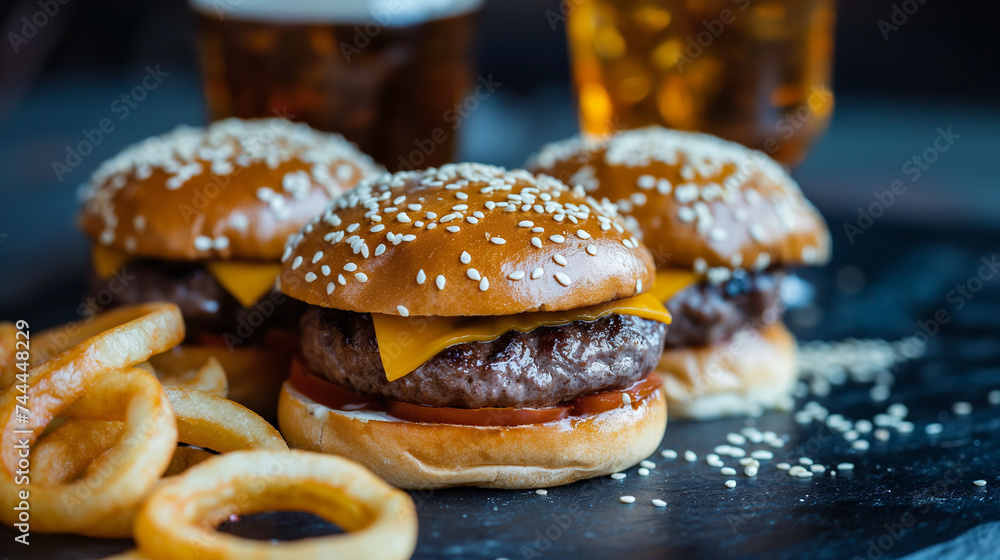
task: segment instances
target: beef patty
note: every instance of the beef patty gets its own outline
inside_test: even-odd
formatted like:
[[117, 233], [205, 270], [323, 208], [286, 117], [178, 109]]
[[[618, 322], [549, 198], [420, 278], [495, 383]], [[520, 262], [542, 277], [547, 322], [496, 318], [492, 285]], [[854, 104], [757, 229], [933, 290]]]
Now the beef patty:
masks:
[[779, 300], [780, 283], [783, 274], [779, 272], [748, 273], [737, 269], [731, 279], [721, 284], [700, 283], [689, 286], [671, 297], [665, 304], [673, 318], [666, 339], [665, 348], [673, 348], [709, 345], [730, 339], [735, 333], [749, 325], [763, 327], [782, 318], [782, 307]]
[[564, 326], [541, 327], [528, 333], [509, 332], [492, 341], [463, 343], [449, 347], [409, 374], [392, 382], [386, 380], [371, 315], [310, 306], [301, 320], [303, 354], [307, 365], [313, 371], [340, 385], [365, 393], [411, 403], [469, 408], [492, 407], [535, 407], [552, 405], [586, 394], [603, 390], [625, 388], [652, 370], [659, 361], [667, 328], [665, 324], [633, 316], [610, 315], [593, 322], [578, 321]]
[[89, 272], [89, 296], [98, 309], [156, 301], [167, 301], [177, 304], [184, 318], [189, 341], [200, 334], [222, 335], [228, 333], [243, 341], [254, 343], [259, 340], [269, 328], [295, 329], [304, 305], [276, 291], [264, 296], [252, 307], [246, 308], [217, 281], [201, 263], [174, 262], [151, 259], [134, 259], [127, 262], [118, 273], [116, 283], [103, 280], [92, 268]]

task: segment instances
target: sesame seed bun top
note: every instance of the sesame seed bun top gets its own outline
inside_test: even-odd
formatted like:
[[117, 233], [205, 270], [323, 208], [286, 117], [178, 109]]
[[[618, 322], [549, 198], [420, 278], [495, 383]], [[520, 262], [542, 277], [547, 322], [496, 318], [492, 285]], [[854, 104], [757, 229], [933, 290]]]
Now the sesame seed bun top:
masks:
[[415, 172], [402, 172], [371, 182], [366, 181], [333, 203], [289, 240], [282, 258], [281, 291], [313, 305], [353, 311], [396, 315], [445, 316], [505, 315], [531, 311], [572, 309], [637, 295], [651, 285], [656, 271], [649, 251], [624, 228], [613, 206], [601, 203], [551, 177], [479, 164], [461, 163]]
[[305, 125], [281, 119], [246, 120], [227, 119], [202, 128], [184, 126], [125, 148], [120, 154], [103, 163], [81, 190], [83, 206], [79, 220], [82, 230], [96, 243], [139, 256], [175, 260], [230, 259], [274, 262], [280, 257], [286, 238], [300, 227], [333, 197], [354, 186], [361, 178], [381, 173], [382, 169], [339, 135], [318, 132]]
[[578, 137], [545, 146], [529, 163], [529, 169], [554, 176], [572, 185], [582, 185], [592, 196], [616, 202], [622, 212], [636, 219], [659, 267], [692, 268], [701, 273], [707, 267], [745, 268], [758, 270], [776, 266], [824, 263], [829, 258], [830, 236], [825, 221], [782, 167], [764, 154], [710, 135], [650, 127], [618, 133], [606, 139]]

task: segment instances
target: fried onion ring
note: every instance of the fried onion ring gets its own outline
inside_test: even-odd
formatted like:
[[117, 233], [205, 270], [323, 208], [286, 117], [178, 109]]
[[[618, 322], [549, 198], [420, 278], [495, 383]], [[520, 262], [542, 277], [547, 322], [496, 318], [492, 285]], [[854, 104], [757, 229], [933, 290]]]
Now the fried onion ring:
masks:
[[[410, 558], [414, 550], [417, 536], [417, 521], [414, 504], [408, 494], [390, 486], [360, 465], [341, 457], [298, 451], [240, 451], [214, 457], [159, 485], [143, 506], [135, 524], [135, 540], [143, 554], [155, 560], [204, 558], [233, 559], [357, 558], [395, 560]], [[300, 540], [275, 544], [245, 539], [215, 531], [216, 526], [231, 515], [292, 510], [310, 512], [329, 520], [345, 530], [346, 534]]]
[[171, 351], [151, 357], [148, 363], [152, 366], [157, 376], [165, 386], [180, 387], [208, 392], [223, 397], [227, 397], [229, 389], [227, 373], [218, 360], [212, 356], [193, 355], [186, 347], [182, 346]]

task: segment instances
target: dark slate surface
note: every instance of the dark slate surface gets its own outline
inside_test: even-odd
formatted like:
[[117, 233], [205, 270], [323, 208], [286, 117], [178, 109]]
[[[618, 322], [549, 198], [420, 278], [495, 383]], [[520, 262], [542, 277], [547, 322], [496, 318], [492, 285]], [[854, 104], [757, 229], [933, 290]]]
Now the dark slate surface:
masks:
[[[870, 385], [850, 383], [817, 400], [829, 410], [853, 418], [871, 418], [893, 402], [906, 402], [917, 429], [910, 435], [893, 434], [887, 443], [873, 441], [869, 452], [855, 451], [841, 436], [832, 436], [818, 424], [796, 425], [791, 413], [770, 412], [755, 422], [760, 429], [791, 435], [789, 443], [763, 464], [756, 478], [722, 476], [703, 459], [729, 433], [747, 425], [747, 419], [669, 424], [663, 448], [695, 451], [700, 459], [695, 463], [652, 457], [657, 466], [647, 478], [630, 469], [624, 482], [603, 478], [549, 490], [545, 497], [530, 491], [504, 492], [469, 489], [414, 493], [421, 527], [416, 558], [687, 558], [898, 558], [914, 554], [913, 559], [996, 557], [1000, 528], [1000, 479], [996, 474], [1000, 450], [998, 408], [987, 404], [987, 391], [1000, 387], [1000, 277], [989, 279], [984, 263], [997, 255], [998, 236], [990, 231], [893, 229], [887, 226], [872, 228], [854, 247], [839, 241], [835, 262], [824, 270], [803, 273], [816, 286], [819, 305], [792, 312], [788, 320], [803, 340], [877, 337], [893, 340], [913, 335], [942, 308], [949, 319], [929, 340], [924, 357], [899, 367], [890, 401], [877, 404], [868, 398]], [[100, 541], [61, 535], [33, 535], [31, 549], [11, 546], [11, 530], [0, 528], [0, 554], [15, 558], [94, 558], [129, 547], [128, 541]], [[332, 531], [331, 527], [305, 514], [263, 514], [229, 527], [230, 531], [259, 538], [298, 538]], [[792, 479], [772, 465], [806, 455], [827, 466], [851, 460], [856, 470], [804, 480]], [[950, 405], [958, 400], [972, 403], [975, 411], [969, 416], [953, 416]], [[929, 422], [943, 422], [945, 431], [933, 439], [923, 432]], [[982, 288], [969, 299], [953, 291], [959, 283], [977, 289], [980, 277]], [[624, 494], [635, 495], [636, 503], [626, 506], [617, 499]], [[668, 501], [666, 509], [651, 506], [653, 497]], [[739, 481], [735, 490], [722, 485], [729, 477]], [[976, 478], [990, 481], [984, 489], [971, 484]]]

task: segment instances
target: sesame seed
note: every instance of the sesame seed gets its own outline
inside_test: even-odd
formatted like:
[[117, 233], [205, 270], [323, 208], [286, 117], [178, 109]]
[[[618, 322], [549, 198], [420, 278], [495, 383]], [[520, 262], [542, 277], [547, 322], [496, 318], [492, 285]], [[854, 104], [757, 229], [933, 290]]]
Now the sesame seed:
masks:
[[469, 264], [472, 260], [471, 256], [467, 251], [463, 251], [460, 256], [460, 259], [461, 263], [465, 264]]
[[543, 276], [544, 273], [544, 269], [540, 267], [536, 267], [532, 272], [530, 278], [533, 279], [537, 279]]
[[596, 256], [597, 251], [596, 246], [592, 244], [588, 244], [586, 248], [586, 252], [592, 256]]
[[730, 489], [735, 488], [736, 484], [736, 480], [728, 480], [725, 482], [725, 486]]
[[332, 294], [335, 289], [335, 282], [331, 282], [327, 284], [327, 295]]
[[295, 270], [300, 267], [303, 261], [303, 259], [301, 256], [297, 256], [293, 261], [292, 266], [292, 270]]
[[987, 397], [988, 403], [995, 406], [1000, 404], [1000, 390], [992, 390], [988, 393]]
[[338, 282], [342, 285], [346, 285], [346, 280], [343, 274], [339, 274], [338, 277]]
[[967, 415], [971, 413], [973, 409], [971, 403], [961, 401], [953, 404], [952, 409], [953, 413], [957, 415]]
[[577, 237], [584, 240], [592, 238], [590, 234], [584, 230], [581, 229], [576, 232]]
[[361, 227], [359, 223], [351, 223], [346, 229], [347, 233], [352, 233]]
[[386, 226], [383, 224], [377, 224], [370, 229], [370, 232], [375, 233], [376, 233], [380, 232], [384, 230]]
[[751, 457], [760, 460], [769, 460], [773, 459], [773, 452], [766, 450], [758, 450], [751, 453]]
[[660, 499], [653, 499], [651, 502], [653, 506], [660, 508], [663, 508], [667, 506], [667, 504], [664, 500]]
[[374, 256], [379, 256], [385, 252], [386, 248], [387, 247], [383, 244], [379, 244], [376, 248], [374, 252]]
[[542, 227], [534, 227], [530, 230], [534, 233], [540, 233], [544, 232], [544, 228]]
[[324, 276], [329, 276], [331, 273], [331, 268], [327, 265], [323, 265], [321, 268], [321, 272], [322, 272]]
[[752, 464], [745, 466], [744, 472], [747, 477], [755, 477], [758, 473], [758, 467]]
[[636, 293], [641, 293], [642, 291], [643, 284], [641, 279], [637, 279], [636, 284]]
[[857, 450], [864, 451], [869, 449], [870, 445], [868, 440], [858, 440], [852, 442], [852, 447]]
[[844, 463], [839, 463], [837, 466], [837, 470], [842, 471], [848, 471], [852, 470], [856, 467], [853, 463], [843, 462]]
[[983, 487], [987, 484], [987, 480], [980, 479], [975, 481], [974, 480], [973, 484], [978, 487]]
[[312, 263], [314, 264], [321, 260], [323, 256], [323, 252], [321, 251], [317, 251], [314, 255], [312, 259]]
[[534, 227], [534, 223], [531, 221], [524, 220], [526, 221], [522, 221], [518, 223], [519, 227], [528, 228]]
[[481, 275], [476, 268], [469, 268], [467, 271], [467, 276], [471, 279], [475, 281], [478, 281], [482, 279]]
[[925, 432], [929, 435], [937, 435], [943, 433], [943, 425], [939, 423], [930, 423], [925, 428]]
[[213, 244], [213, 240], [209, 237], [205, 236], [197, 236], [194, 240], [194, 245], [195, 249], [201, 251], [205, 251], [211, 249]]
[[555, 279], [562, 285], [566, 287], [570, 286], [572, 282], [569, 276], [563, 273], [559, 272], [554, 275]]
[[436, 278], [435, 283], [439, 290], [443, 290], [445, 286], [446, 282], [445, 277], [442, 275], [438, 275]]
[[478, 223], [478, 219], [476, 217], [472, 216], [468, 216], [467, 218], [466, 216], [466, 221], [471, 224], [476, 224]]
[[670, 459], [676, 459], [678, 455], [676, 451], [670, 449], [666, 449], [666, 450], [661, 451], [660, 455], [665, 458]]
[[724, 475], [725, 476], [735, 476], [737, 471], [734, 468], [730, 467], [724, 467], [720, 469], [720, 474]]
[[567, 259], [560, 254], [557, 254], [553, 256], [553, 261], [562, 266], [567, 266], [568, 262]]
[[623, 405], [627, 406], [631, 404], [632, 402], [631, 396], [626, 392], [621, 393], [621, 398]]
[[777, 469], [782, 470], [788, 470], [792, 467], [789, 463], [785, 462], [780, 462], [775, 465]]
[[491, 242], [497, 245], [501, 245], [506, 243], [506, 240], [500, 237], [494, 237], [490, 239]]
[[814, 465], [814, 461], [810, 458], [806, 457], [802, 457], [800, 458], [799, 459], [799, 463], [806, 466]]
[[422, 285], [424, 283], [426, 279], [426, 275], [423, 269], [420, 269], [417, 274], [416, 277], [416, 281], [418, 285]]
[[530, 241], [530, 243], [534, 246], [538, 248], [542, 248], [542, 241], [537, 237], [532, 237]]
[[825, 472], [826, 469], [824, 465], [816, 464], [815, 464], [810, 467], [811, 471], [815, 473], [821, 473]]
[[561, 243], [565, 242], [565, 237], [561, 235], [555, 234], [557, 235], [552, 235], [549, 237], [550, 241], [554, 242], [555, 243]]
[[546, 489], [537, 489], [535, 492], [537, 495], [544, 496], [548, 493]]
[[635, 502], [635, 497], [630, 495], [625, 495], [620, 497], [620, 501], [623, 503], [627, 504], [631, 504]]
[[511, 280], [515, 280], [515, 281], [523, 279], [525, 275], [525, 271], [514, 271], [507, 275], [507, 277]]
[[358, 267], [355, 263], [350, 263], [350, 262], [346, 264], [345, 264], [343, 268], [343, 270], [344, 270], [348, 272], [352, 272], [356, 271]]
[[310, 283], [316, 280], [317, 279], [317, 275], [316, 274], [312, 272], [308, 272], [305, 276], [305, 280]]
[[407, 308], [404, 306], [401, 305], [397, 306], [397, 312], [398, 312], [400, 316], [404, 317], [408, 317], [409, 316], [409, 312]]
[[368, 280], [368, 278], [366, 274], [362, 272], [357, 272], [354, 276], [358, 281], [362, 283], [366, 283]]
[[652, 461], [648, 460], [644, 460], [640, 462], [640, 466], [650, 469], [653, 469], [657, 466]]
[[688, 462], [693, 462], [697, 460], [697, 456], [693, 451], [689, 450], [688, 450], [684, 452], [684, 459]]
[[640, 476], [648, 476], [650, 473], [649, 469], [642, 467], [644, 468], [639, 468], [636, 473]]
[[456, 226], [450, 226], [445, 229], [449, 232], [454, 233], [460, 231], [460, 227]]
[[618, 472], [619, 473], [614, 473], [610, 475], [611, 478], [615, 480], [621, 480], [625, 478], [626, 478], [626, 474]]
[[726, 437], [727, 441], [731, 444], [740, 446], [746, 444], [746, 438], [740, 434], [736, 433], [729, 433]]
[[487, 291], [489, 288], [489, 283], [487, 278], [483, 277], [480, 282], [479, 287], [480, 291]]

